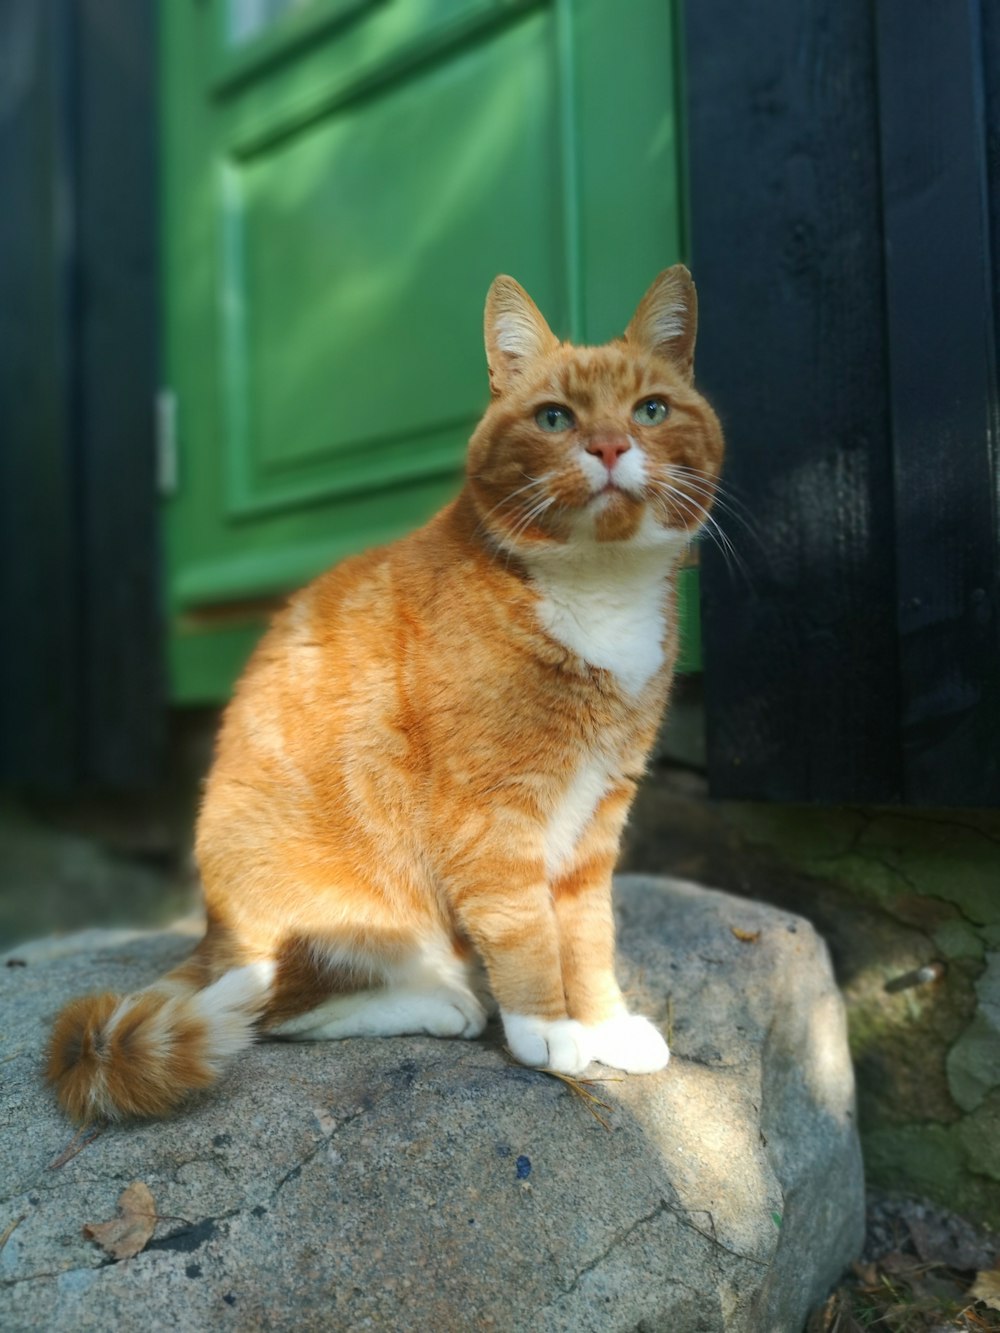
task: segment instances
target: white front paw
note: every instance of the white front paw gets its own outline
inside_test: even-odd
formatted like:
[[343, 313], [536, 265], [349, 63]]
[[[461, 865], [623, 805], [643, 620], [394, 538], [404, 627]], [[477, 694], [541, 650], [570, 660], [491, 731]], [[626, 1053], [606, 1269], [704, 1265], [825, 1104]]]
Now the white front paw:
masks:
[[509, 1050], [519, 1062], [532, 1067], [550, 1069], [559, 1073], [578, 1074], [585, 1069], [593, 1057], [591, 1042], [592, 1033], [577, 1021], [569, 1019], [548, 1020], [528, 1015], [501, 1012]]
[[603, 1064], [630, 1073], [645, 1073], [657, 1071], [665, 1067], [670, 1057], [668, 1045], [659, 1031], [650, 1020], [641, 1016], [624, 1013], [588, 1029], [592, 1057]]

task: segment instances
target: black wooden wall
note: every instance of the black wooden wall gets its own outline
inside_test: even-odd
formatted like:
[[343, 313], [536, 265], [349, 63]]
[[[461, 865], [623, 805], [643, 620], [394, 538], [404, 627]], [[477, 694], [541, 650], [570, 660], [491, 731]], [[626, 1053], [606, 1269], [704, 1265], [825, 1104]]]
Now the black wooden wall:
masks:
[[726, 482], [752, 515], [754, 534], [721, 516], [746, 568], [734, 573], [712, 546], [703, 555], [703, 603], [709, 755], [713, 790], [719, 795], [769, 799], [987, 806], [1000, 801], [1000, 594], [998, 590], [997, 315], [994, 263], [1000, 255], [1000, 17], [991, 0], [765, 0], [751, 7], [733, 0], [689, 0], [686, 16], [693, 262], [703, 310], [697, 376], [723, 417], [730, 450]]
[[157, 567], [153, 429], [156, 370], [155, 5], [149, 0], [4, 0], [0, 14], [0, 779], [34, 786], [135, 785], [155, 772], [163, 716], [162, 653]]

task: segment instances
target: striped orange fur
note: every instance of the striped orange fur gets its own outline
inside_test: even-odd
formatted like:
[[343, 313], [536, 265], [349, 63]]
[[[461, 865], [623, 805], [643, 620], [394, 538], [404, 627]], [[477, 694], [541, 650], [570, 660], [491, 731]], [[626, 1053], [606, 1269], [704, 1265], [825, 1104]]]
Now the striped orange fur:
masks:
[[677, 265], [657, 277], [621, 339], [597, 348], [559, 342], [525, 292], [509, 277], [496, 278], [487, 300], [485, 333], [492, 399], [470, 442], [466, 484], [458, 497], [424, 527], [395, 544], [346, 560], [293, 597], [257, 648], [227, 709], [198, 824], [196, 843], [210, 925], [194, 957], [143, 993], [76, 1000], [61, 1013], [51, 1037], [48, 1072], [63, 1106], [73, 1118], [162, 1115], [215, 1077], [225, 1060], [261, 1032], [303, 1039], [420, 1031], [474, 1037], [497, 1005], [511, 1050], [523, 1062], [577, 1073], [593, 1058], [637, 1073], [663, 1067], [669, 1053], [650, 1022], [628, 1013], [615, 978], [611, 881], [620, 835], [664, 706], [677, 650], [673, 571], [712, 503], [724, 445], [716, 416], [692, 384], [697, 301], [687, 269]]

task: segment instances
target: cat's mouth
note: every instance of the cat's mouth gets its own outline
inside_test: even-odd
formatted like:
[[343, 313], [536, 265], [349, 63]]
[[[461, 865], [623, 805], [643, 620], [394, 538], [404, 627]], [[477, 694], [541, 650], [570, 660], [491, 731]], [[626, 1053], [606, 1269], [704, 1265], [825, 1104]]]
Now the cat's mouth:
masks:
[[608, 504], [613, 502], [614, 497], [618, 496], [633, 501], [639, 501], [643, 498], [633, 487], [626, 485], [612, 478], [608, 478], [603, 485], [591, 494], [588, 504], [593, 505], [600, 503], [604, 507]]

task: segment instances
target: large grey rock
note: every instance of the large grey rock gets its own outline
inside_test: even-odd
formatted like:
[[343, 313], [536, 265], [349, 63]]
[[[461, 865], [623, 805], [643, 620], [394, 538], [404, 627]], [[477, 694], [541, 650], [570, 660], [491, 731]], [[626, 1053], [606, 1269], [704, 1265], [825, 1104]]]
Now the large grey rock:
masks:
[[[511, 1064], [497, 1030], [474, 1043], [412, 1038], [305, 1045], [265, 1044], [245, 1055], [222, 1084], [173, 1121], [107, 1130], [60, 1166], [51, 1165], [73, 1137], [39, 1081], [39, 1055], [48, 1021], [64, 999], [89, 989], [139, 987], [191, 947], [189, 935], [96, 932], [20, 949], [24, 966], [0, 967], [3, 996], [0, 1237], [19, 1218], [0, 1254], [0, 1326], [7, 1330], [117, 1329], [661, 1330], [665, 1333], [795, 1333], [860, 1246], [863, 1221], [862, 1175], [842, 1010], [823, 945], [807, 922], [783, 912], [680, 882], [631, 878], [620, 880], [619, 914], [623, 980], [636, 1005], [671, 1030], [674, 1059], [663, 1074], [605, 1082], [593, 1089], [609, 1104], [605, 1128], [564, 1081]], [[82, 1235], [83, 1224], [112, 1218], [120, 1191], [135, 1178], [150, 1186], [161, 1219], [145, 1251], [114, 1262]]]

